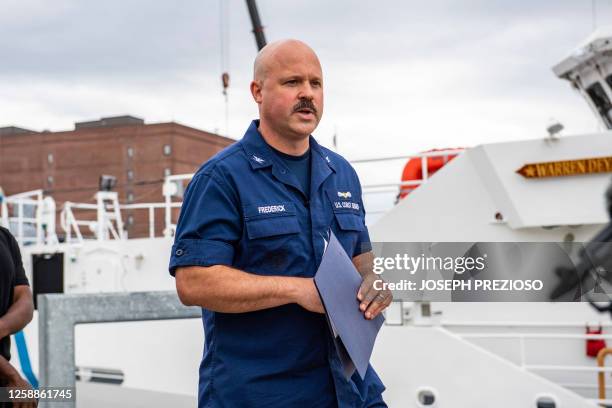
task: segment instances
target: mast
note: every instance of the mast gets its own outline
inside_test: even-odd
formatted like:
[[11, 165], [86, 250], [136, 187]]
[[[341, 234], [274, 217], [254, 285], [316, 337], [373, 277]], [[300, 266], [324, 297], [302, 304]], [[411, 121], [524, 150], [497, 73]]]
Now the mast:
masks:
[[263, 29], [255, 0], [246, 0], [247, 5], [253, 28], [253, 32], [257, 45], [259, 51], [266, 45], [266, 41]]

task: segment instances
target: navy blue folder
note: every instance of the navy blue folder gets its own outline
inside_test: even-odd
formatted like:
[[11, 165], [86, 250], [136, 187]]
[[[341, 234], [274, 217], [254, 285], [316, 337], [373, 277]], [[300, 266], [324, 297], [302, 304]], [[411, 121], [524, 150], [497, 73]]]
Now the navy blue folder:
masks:
[[339, 357], [343, 365], [344, 373], [348, 379], [356, 369], [363, 380], [365, 376], [374, 345], [376, 337], [384, 321], [382, 314], [371, 320], [366, 319], [363, 312], [359, 308], [360, 303], [356, 296], [362, 281], [362, 278], [333, 232], [330, 232], [330, 238], [325, 250], [321, 263], [314, 278], [315, 284], [321, 297]]

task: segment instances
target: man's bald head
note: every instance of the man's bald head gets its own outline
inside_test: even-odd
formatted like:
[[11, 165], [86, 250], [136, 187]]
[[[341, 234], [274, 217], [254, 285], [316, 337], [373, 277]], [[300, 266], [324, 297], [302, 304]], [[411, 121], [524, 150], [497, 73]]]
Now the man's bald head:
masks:
[[280, 62], [297, 54], [308, 57], [313, 57], [320, 66], [318, 58], [315, 52], [308, 45], [301, 41], [293, 39], [281, 40], [268, 44], [259, 51], [254, 61], [253, 80], [258, 82], [262, 81], [266, 78], [269, 71]]
[[253, 98], [258, 105], [260, 120], [259, 129], [269, 143], [271, 139], [282, 140], [291, 140], [301, 145], [308, 142], [308, 138], [320, 121], [323, 111], [323, 83], [321, 66], [318, 58], [312, 49], [303, 42], [296, 40], [282, 40], [268, 45], [261, 50], [254, 61], [254, 77], [250, 87]]

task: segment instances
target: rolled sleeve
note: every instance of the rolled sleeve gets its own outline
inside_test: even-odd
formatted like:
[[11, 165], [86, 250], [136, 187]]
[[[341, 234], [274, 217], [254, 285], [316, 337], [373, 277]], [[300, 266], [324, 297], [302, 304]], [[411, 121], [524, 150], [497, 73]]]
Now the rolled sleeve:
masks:
[[193, 178], [186, 190], [176, 230], [175, 239], [170, 258], [169, 273], [174, 276], [177, 267], [194, 266], [231, 265], [234, 259], [235, 247], [242, 233], [242, 221], [236, 194], [218, 174], [200, 174]]
[[359, 233], [359, 237], [358, 238], [354, 256], [357, 256], [370, 251], [372, 250], [372, 247], [367, 227], [365, 227], [365, 229]]
[[221, 264], [226, 265], [231, 265], [234, 257], [234, 250], [233, 246], [224, 242], [209, 240], [204, 240], [183, 239], [173, 245], [170, 266], [171, 274], [177, 267], [186, 266], [209, 266]]

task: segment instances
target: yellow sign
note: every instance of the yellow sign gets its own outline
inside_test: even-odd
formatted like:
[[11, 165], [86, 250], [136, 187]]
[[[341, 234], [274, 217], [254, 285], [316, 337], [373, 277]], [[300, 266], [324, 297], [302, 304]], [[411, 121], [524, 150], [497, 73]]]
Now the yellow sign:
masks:
[[556, 177], [577, 175], [603, 173], [612, 172], [612, 156], [608, 157], [590, 158], [583, 159], [524, 164], [517, 172], [526, 178], [535, 178]]

